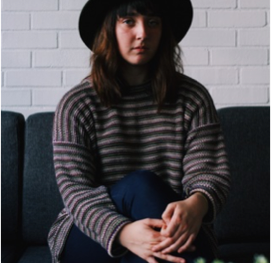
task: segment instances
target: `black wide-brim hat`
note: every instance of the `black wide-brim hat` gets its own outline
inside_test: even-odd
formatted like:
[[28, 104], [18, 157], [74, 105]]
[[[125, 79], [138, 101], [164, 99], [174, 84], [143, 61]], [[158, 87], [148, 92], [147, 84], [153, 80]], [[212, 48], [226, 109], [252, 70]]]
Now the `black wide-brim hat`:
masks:
[[[82, 40], [91, 51], [92, 49], [93, 42], [98, 29], [100, 28], [108, 12], [119, 6], [121, 4], [130, 1], [128, 0], [89, 0], [82, 9], [79, 20], [79, 30], [80, 36]], [[156, 0], [160, 4], [164, 2], [165, 7], [164, 11], [168, 13], [166, 14], [173, 32], [176, 42], [179, 43], [183, 38], [185, 36], [191, 25], [193, 16], [193, 9], [190, 0]]]

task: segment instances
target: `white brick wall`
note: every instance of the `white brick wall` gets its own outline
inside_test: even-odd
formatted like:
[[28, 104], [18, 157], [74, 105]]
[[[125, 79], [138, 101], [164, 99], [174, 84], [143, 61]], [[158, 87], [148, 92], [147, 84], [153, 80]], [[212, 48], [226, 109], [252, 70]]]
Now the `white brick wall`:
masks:
[[[26, 117], [30, 114], [42, 111], [53, 111], [61, 97], [66, 92], [88, 74], [90, 53], [80, 39], [77, 30], [79, 12], [87, 0], [2, 0], [2, 88], [1, 97], [2, 109], [22, 112]], [[183, 58], [186, 74], [198, 80], [208, 88], [215, 102], [217, 108], [236, 105], [269, 105], [269, 46], [270, 42], [269, 29], [270, 17], [268, 0], [192, 0], [195, 12], [192, 28], [181, 44], [183, 51]]]

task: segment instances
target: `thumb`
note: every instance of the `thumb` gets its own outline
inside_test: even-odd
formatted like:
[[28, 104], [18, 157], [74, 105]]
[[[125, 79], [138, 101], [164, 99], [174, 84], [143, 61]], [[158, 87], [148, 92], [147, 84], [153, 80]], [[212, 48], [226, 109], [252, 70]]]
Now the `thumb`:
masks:
[[145, 219], [144, 222], [145, 224], [152, 228], [162, 228], [162, 227], [164, 224], [163, 220], [159, 219]]

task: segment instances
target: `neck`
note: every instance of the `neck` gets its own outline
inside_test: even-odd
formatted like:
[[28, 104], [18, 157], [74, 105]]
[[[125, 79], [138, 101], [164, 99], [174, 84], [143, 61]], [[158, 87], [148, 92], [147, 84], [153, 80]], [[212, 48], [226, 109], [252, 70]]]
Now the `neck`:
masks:
[[142, 84], [146, 82], [149, 78], [149, 65], [145, 65], [137, 66], [129, 65], [125, 64], [127, 65], [123, 65], [120, 70], [120, 73], [122, 77], [129, 86], [141, 85]]

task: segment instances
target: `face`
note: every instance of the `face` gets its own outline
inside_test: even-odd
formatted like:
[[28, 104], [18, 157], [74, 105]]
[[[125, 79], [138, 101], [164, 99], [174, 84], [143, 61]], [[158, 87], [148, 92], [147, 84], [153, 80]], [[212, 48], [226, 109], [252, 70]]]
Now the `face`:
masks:
[[128, 64], [133, 65], [146, 65], [154, 56], [157, 50], [159, 45], [162, 32], [162, 22], [160, 18], [155, 16], [144, 16], [136, 12], [132, 12], [125, 16], [117, 19], [115, 31], [119, 51], [121, 56]]

